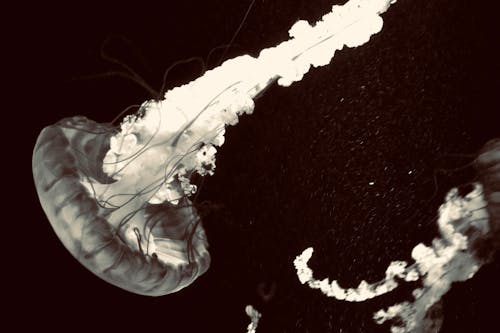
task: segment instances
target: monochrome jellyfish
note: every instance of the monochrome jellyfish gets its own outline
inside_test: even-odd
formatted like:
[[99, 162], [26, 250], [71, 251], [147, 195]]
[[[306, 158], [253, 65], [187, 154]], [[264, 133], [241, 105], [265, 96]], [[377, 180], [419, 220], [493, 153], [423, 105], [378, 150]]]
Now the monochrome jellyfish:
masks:
[[118, 128], [109, 124], [100, 124], [81, 116], [65, 119], [43, 129], [38, 138], [33, 153], [33, 175], [40, 202], [54, 230], [65, 246], [77, 260], [102, 279], [121, 288], [142, 295], [158, 296], [175, 292], [187, 286], [207, 270], [210, 264], [207, 239], [199, 217], [189, 198], [198, 188], [191, 182], [194, 175], [206, 176], [214, 173], [216, 148], [224, 143], [225, 126], [237, 124], [239, 115], [253, 112], [254, 100], [274, 81], [283, 86], [301, 80], [310, 68], [327, 65], [342, 46], [355, 47], [365, 43], [382, 28], [383, 22], [380, 16], [395, 0], [352, 0], [342, 6], [333, 6], [331, 11], [312, 27], [305, 21], [299, 21], [289, 31], [291, 39], [275, 47], [262, 50], [257, 58], [246, 55], [231, 59], [188, 84], [167, 91], [161, 100], [153, 100], [143, 103], [135, 115], [125, 117]]
[[300, 282], [323, 292], [326, 296], [349, 302], [362, 302], [383, 295], [396, 289], [400, 283], [419, 281], [420, 286], [414, 289], [412, 302], [405, 301], [376, 312], [373, 317], [377, 323], [392, 322], [391, 333], [415, 333], [436, 332], [440, 330], [442, 322], [441, 299], [452, 287], [452, 283], [464, 281], [473, 277], [482, 266], [490, 262], [500, 246], [499, 221], [500, 185], [500, 139], [493, 139], [485, 144], [474, 161], [478, 181], [471, 184], [472, 188], [465, 194], [457, 188], [451, 189], [446, 196], [445, 200], [439, 209], [438, 226], [440, 237], [434, 238], [431, 247], [421, 243], [414, 247], [411, 254], [414, 263], [410, 265], [404, 261], [392, 261], [388, 267], [383, 280], [368, 284], [364, 279], [356, 288], [342, 288], [336, 280], [331, 281], [327, 278], [320, 280], [313, 278], [313, 272], [307, 265], [313, 253], [313, 247], [306, 248], [293, 262]]

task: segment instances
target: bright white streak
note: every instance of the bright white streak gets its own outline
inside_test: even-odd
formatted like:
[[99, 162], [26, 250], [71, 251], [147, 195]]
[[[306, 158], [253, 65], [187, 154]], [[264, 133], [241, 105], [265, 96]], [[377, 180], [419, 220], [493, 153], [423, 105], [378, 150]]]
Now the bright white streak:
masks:
[[[257, 58], [244, 55], [226, 61], [220, 66], [207, 72], [201, 77], [184, 85], [167, 91], [163, 100], [146, 102], [141, 106], [143, 117], [128, 116], [121, 125], [121, 131], [112, 138], [113, 145], [105, 157], [103, 171], [118, 181], [101, 189], [97, 183], [95, 187], [98, 197], [104, 192], [110, 194], [131, 192], [124, 189], [143, 189], [152, 184], [157, 188], [147, 200], [151, 203], [160, 203], [167, 200], [175, 204], [182, 195], [191, 195], [194, 189], [184, 180], [182, 189], [174, 177], [188, 175], [194, 171], [203, 175], [212, 174], [215, 167], [215, 147], [223, 145], [225, 126], [237, 124], [239, 115], [253, 112], [253, 99], [274, 81], [283, 86], [288, 86], [292, 83], [301, 80], [311, 67], [325, 66], [329, 63], [337, 50], [342, 49], [344, 45], [352, 48], [367, 43], [371, 36], [381, 30], [383, 22], [380, 16], [395, 0], [351, 0], [342, 6], [333, 6], [331, 11], [313, 26], [304, 21], [297, 22], [289, 31], [291, 39], [271, 48], [262, 50]], [[147, 141], [147, 151], [142, 151]], [[126, 197], [122, 195], [120, 200], [125, 201]], [[120, 201], [113, 204], [120, 205]]]

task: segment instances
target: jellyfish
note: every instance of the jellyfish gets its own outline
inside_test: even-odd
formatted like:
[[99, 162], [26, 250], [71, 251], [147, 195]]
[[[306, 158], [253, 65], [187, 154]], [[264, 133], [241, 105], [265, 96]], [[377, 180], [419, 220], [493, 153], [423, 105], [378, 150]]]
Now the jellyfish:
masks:
[[415, 262], [410, 265], [404, 261], [392, 261], [386, 270], [385, 278], [374, 283], [367, 283], [363, 279], [356, 288], [342, 288], [335, 279], [330, 282], [328, 278], [319, 281], [313, 277], [313, 272], [307, 264], [315, 250], [311, 247], [307, 248], [293, 261], [300, 283], [306, 284], [313, 289], [318, 289], [327, 296], [350, 302], [362, 302], [383, 295], [396, 289], [401, 281], [410, 282], [419, 282], [420, 286], [412, 291], [413, 302], [405, 301], [380, 310], [374, 314], [373, 319], [379, 324], [389, 321], [393, 322], [391, 332], [409, 333], [438, 331], [442, 325], [441, 298], [452, 288], [452, 283], [465, 281], [473, 277], [483, 265], [489, 263], [500, 246], [499, 222], [500, 184], [500, 139], [496, 138], [489, 141], [481, 148], [473, 162], [477, 173], [477, 181], [470, 183], [467, 188], [452, 188], [447, 194], [443, 204], [439, 207], [438, 228], [441, 237], [435, 237], [430, 246], [420, 243], [413, 248], [411, 255]]
[[167, 91], [162, 99], [145, 101], [135, 114], [124, 117], [120, 125], [100, 124], [82, 116], [64, 119], [42, 130], [35, 145], [32, 162], [34, 182], [42, 208], [58, 237], [73, 256], [89, 270], [107, 282], [123, 289], [140, 295], [159, 296], [176, 292], [192, 283], [209, 268], [210, 260], [207, 238], [199, 215], [190, 198], [198, 189], [192, 178], [214, 174], [216, 149], [223, 144], [226, 126], [237, 124], [240, 116], [253, 113], [255, 100], [274, 82], [284, 87], [302, 79], [310, 68], [328, 65], [336, 52], [345, 46], [356, 47], [368, 42], [371, 36], [382, 29], [383, 21], [380, 16], [396, 0], [352, 0], [341, 6], [335, 6], [314, 25], [299, 20], [289, 31], [290, 39], [274, 47], [263, 49], [257, 57], [245, 55], [230, 59], [193, 81]]

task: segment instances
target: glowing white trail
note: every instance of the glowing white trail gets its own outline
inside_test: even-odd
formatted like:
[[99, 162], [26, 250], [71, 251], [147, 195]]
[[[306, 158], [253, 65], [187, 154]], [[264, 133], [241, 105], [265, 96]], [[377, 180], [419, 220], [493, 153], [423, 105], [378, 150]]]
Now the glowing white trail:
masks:
[[[126, 189], [133, 182], [137, 188], [144, 188], [144, 184], [157, 184], [159, 188], [149, 200], [153, 203], [160, 203], [167, 200], [174, 204], [182, 195], [191, 195], [196, 189], [189, 184], [189, 176], [193, 171], [203, 175], [212, 174], [215, 167], [216, 146], [221, 146], [224, 142], [225, 126], [237, 124], [239, 115], [253, 112], [254, 106], [253, 99], [274, 81], [283, 86], [288, 86], [292, 83], [301, 80], [311, 67], [325, 66], [329, 63], [337, 50], [342, 49], [344, 45], [352, 48], [367, 43], [371, 36], [381, 30], [384, 21], [380, 16], [395, 0], [352, 0], [341, 6], [333, 6], [331, 11], [313, 25], [299, 20], [289, 31], [290, 39], [274, 47], [262, 50], [257, 58], [244, 55], [226, 61], [220, 66], [207, 72], [201, 77], [184, 85], [167, 91], [163, 100], [145, 102], [141, 108], [142, 117], [126, 117], [121, 126], [121, 132], [113, 137], [111, 147], [104, 160], [104, 171], [118, 181], [101, 190], [110, 193], [123, 193], [121, 179], [126, 181]], [[147, 152], [138, 154], [146, 141], [148, 146]]]

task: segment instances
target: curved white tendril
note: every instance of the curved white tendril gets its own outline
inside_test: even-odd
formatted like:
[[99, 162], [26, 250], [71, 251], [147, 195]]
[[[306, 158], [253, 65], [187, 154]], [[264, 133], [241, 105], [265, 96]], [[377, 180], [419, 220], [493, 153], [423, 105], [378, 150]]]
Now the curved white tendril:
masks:
[[415, 281], [421, 279], [422, 287], [413, 291], [414, 301], [397, 304], [374, 314], [375, 321], [380, 324], [397, 317], [401, 320], [402, 324], [392, 326], [392, 332], [418, 332], [424, 322], [427, 311], [450, 289], [453, 282], [462, 281], [472, 278], [479, 269], [485, 262], [476, 257], [472, 245], [473, 241], [487, 235], [490, 230], [488, 222], [488, 214], [481, 184], [476, 182], [473, 191], [463, 197], [459, 195], [457, 189], [451, 189], [439, 210], [438, 225], [441, 237], [433, 239], [432, 246], [427, 246], [421, 243], [414, 247], [412, 254], [415, 263], [409, 266], [405, 261], [392, 261], [386, 271], [385, 279], [372, 284], [362, 281], [357, 288], [351, 288], [345, 289], [339, 286], [336, 279], [329, 283], [329, 279], [317, 280], [313, 278], [313, 271], [306, 265], [312, 256], [313, 248], [307, 248], [294, 261], [299, 281], [313, 289], [319, 289], [327, 296], [346, 301], [357, 302], [368, 300], [394, 290], [398, 285], [398, 279], [408, 281]]

